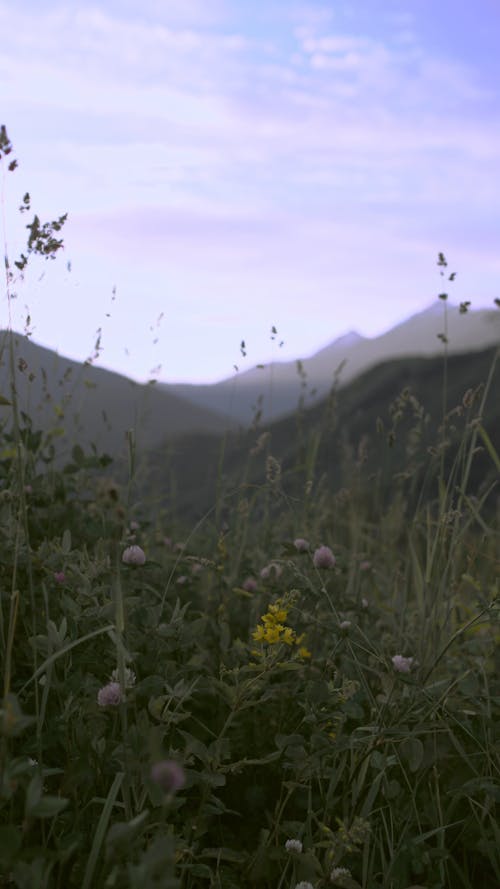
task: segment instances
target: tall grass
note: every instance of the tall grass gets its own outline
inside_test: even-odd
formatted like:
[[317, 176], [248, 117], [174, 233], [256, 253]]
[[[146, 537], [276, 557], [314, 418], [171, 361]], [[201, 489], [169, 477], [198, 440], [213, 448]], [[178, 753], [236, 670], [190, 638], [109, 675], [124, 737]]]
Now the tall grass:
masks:
[[[0, 755], [0, 886], [36, 889], [129, 887], [133, 889], [273, 889], [338, 886], [383, 889], [455, 887], [479, 889], [500, 884], [500, 723], [498, 569], [498, 515], [484, 507], [492, 492], [470, 490], [471, 471], [480, 441], [497, 472], [500, 460], [483, 420], [487, 399], [493, 398], [494, 366], [480, 393], [466, 395], [460, 405], [445, 408], [442, 429], [460, 420], [455, 443], [439, 430], [429, 446], [422, 408], [410, 393], [402, 393], [379, 428], [379, 444], [345, 442], [341, 449], [343, 485], [331, 489], [322, 460], [339, 436], [335, 386], [320, 424], [311, 430], [301, 417], [302, 447], [281, 458], [273, 438], [261, 438], [242, 467], [238, 485], [218, 487], [218, 499], [191, 529], [154, 506], [157, 491], [141, 491], [133, 431], [129, 433], [129, 475], [121, 486], [103, 475], [110, 467], [75, 443], [71, 460], [60, 468], [43, 461], [45, 437], [36, 434], [16, 403], [15, 367], [11, 367], [10, 419], [0, 444], [0, 561], [2, 688]], [[406, 466], [392, 467], [397, 445], [404, 451]]]

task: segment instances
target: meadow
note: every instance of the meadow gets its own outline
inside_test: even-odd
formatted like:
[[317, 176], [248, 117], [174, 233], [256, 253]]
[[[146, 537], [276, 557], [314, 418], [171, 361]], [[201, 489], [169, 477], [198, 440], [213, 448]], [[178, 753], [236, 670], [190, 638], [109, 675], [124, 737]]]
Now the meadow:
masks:
[[[364, 439], [343, 448], [334, 482], [323, 470], [320, 451], [339, 435], [336, 386], [319, 411], [322, 419], [312, 432], [299, 405], [300, 462], [290, 462], [275, 449], [279, 435], [258, 426], [250, 432], [238, 478], [225, 476], [226, 440], [219, 446], [213, 501], [190, 524], [171, 500], [158, 499], [158, 476], [148, 476], [132, 428], [127, 431], [127, 467], [117, 471], [113, 457], [75, 442], [65, 460], [54, 461], [54, 435], [38, 428], [19, 402], [12, 338], [4, 342], [12, 385], [1, 395], [0, 470], [0, 645], [2, 672], [0, 723], [0, 886], [21, 889], [344, 889], [484, 889], [500, 885], [500, 648], [498, 447], [485, 422], [488, 404], [496, 402], [497, 349], [483, 378], [456, 401], [443, 342], [441, 418], [434, 426], [408, 387], [387, 407], [389, 420], [376, 419], [380, 444], [368, 451]], [[65, 217], [43, 225], [35, 215], [25, 253], [15, 262], [6, 259], [6, 299], [29, 261], [57, 256]], [[0, 137], [0, 163], [10, 176], [13, 150], [3, 127]], [[194, 442], [191, 459], [202, 461], [205, 451]]]

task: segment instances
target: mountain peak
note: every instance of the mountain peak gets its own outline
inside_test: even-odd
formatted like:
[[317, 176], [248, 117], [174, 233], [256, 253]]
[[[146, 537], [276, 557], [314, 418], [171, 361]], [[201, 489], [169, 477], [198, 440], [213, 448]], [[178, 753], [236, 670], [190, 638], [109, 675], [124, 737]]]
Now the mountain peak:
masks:
[[344, 346], [349, 346], [357, 344], [364, 340], [365, 338], [355, 330], [351, 330], [337, 338], [333, 343]]

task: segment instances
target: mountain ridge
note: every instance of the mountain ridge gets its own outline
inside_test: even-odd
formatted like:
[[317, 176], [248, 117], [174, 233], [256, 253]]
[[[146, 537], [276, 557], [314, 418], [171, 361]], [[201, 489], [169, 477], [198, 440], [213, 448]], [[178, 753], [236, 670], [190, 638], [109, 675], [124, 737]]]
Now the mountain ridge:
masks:
[[[0, 392], [10, 401], [9, 337], [13, 338], [14, 349], [15, 381], [20, 409], [30, 416], [35, 429], [40, 428], [47, 431], [59, 426], [58, 451], [70, 450], [75, 441], [84, 446], [95, 444], [97, 448], [119, 454], [125, 451], [127, 430], [134, 427], [138, 447], [146, 449], [177, 435], [198, 431], [223, 432], [228, 426], [228, 419], [201, 406], [194, 405], [172, 392], [160, 390], [155, 384], [140, 384], [118, 373], [101, 368], [90, 363], [82, 364], [34, 342], [24, 334], [3, 330], [0, 334]], [[1, 418], [4, 422], [9, 421], [3, 406]]]
[[213, 384], [158, 384], [193, 402], [232, 416], [241, 423], [249, 424], [259, 409], [265, 421], [271, 421], [294, 411], [300, 400], [311, 405], [324, 397], [333, 383], [337, 371], [339, 385], [346, 385], [360, 374], [384, 360], [438, 355], [444, 351], [442, 338], [447, 327], [448, 353], [455, 354], [486, 348], [500, 342], [500, 313], [498, 309], [461, 312], [460, 307], [437, 301], [379, 336], [369, 339], [353, 331], [343, 335], [311, 356], [300, 360], [273, 362], [263, 367], [257, 366]]

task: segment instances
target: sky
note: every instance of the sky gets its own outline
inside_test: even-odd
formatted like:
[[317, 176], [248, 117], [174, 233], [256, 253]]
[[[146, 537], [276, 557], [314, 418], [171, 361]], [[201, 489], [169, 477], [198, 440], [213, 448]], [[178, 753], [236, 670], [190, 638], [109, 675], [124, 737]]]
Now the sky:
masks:
[[[45, 222], [68, 212], [63, 249], [54, 262], [35, 262], [14, 288], [10, 323], [21, 331], [29, 313], [33, 340], [80, 361], [91, 356], [100, 330], [99, 364], [138, 380], [212, 382], [265, 361], [305, 358], [350, 330], [374, 337], [431, 304], [443, 288], [436, 262], [441, 250], [458, 277], [449, 287], [450, 301], [470, 300], [473, 308], [491, 307], [500, 294], [500, 73], [498, 0], [457, 5], [453, 0], [333, 0], [315, 3], [304, 0], [60, 0], [0, 0], [0, 124], [5, 124], [20, 166], [1, 178], [6, 245], [12, 262], [22, 250], [27, 219], [17, 212], [23, 194], [29, 190], [32, 209]], [[2, 295], [2, 328], [9, 322], [7, 299]]]

